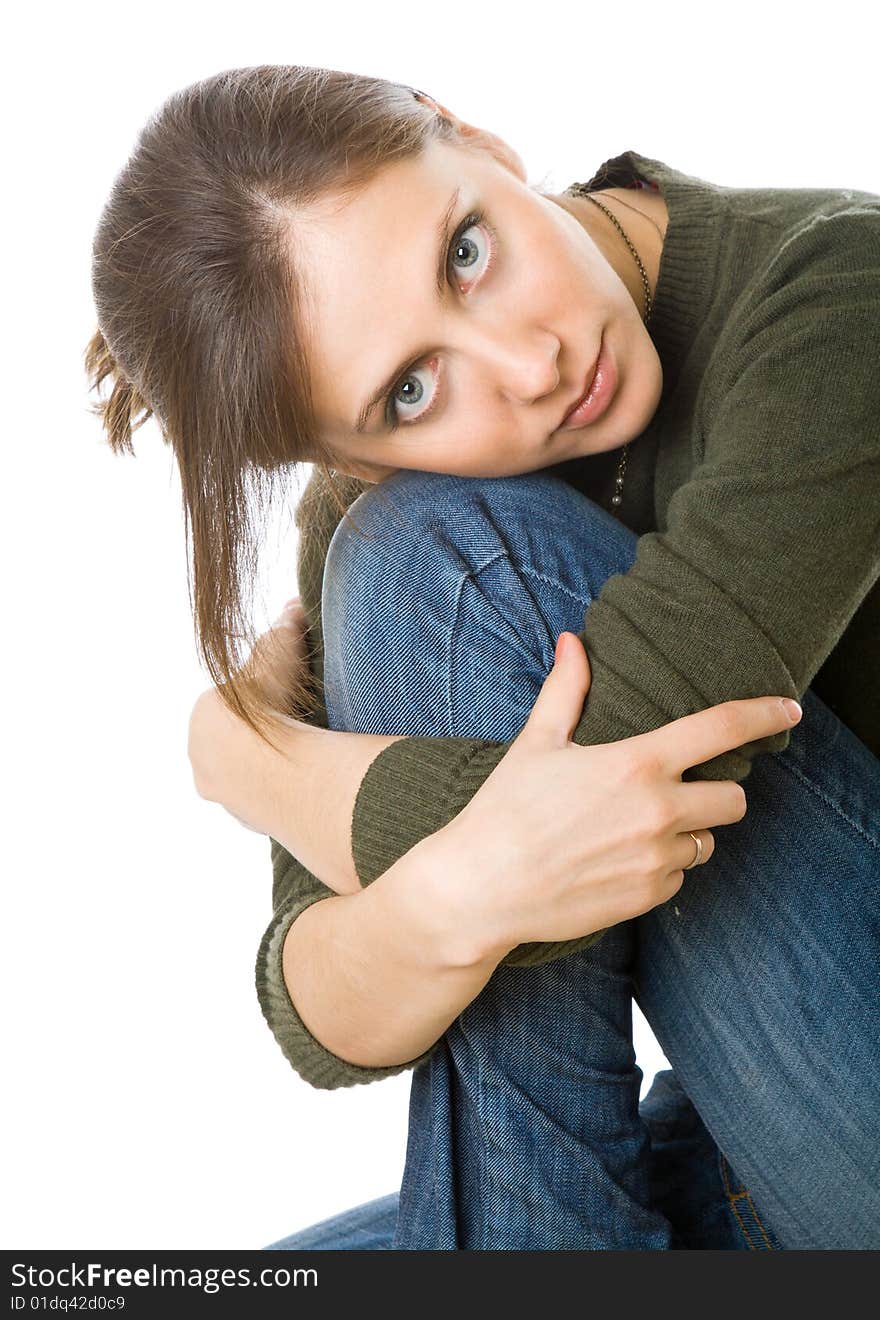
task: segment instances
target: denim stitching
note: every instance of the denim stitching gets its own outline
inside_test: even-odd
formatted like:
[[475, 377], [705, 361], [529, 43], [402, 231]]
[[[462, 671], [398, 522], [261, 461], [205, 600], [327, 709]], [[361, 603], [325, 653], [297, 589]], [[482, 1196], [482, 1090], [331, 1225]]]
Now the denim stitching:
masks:
[[723, 1153], [719, 1152], [721, 1162], [724, 1187], [730, 1206], [739, 1224], [746, 1242], [750, 1250], [758, 1249], [752, 1241], [750, 1233], [739, 1212], [736, 1201], [746, 1198], [752, 1213], [768, 1250], [775, 1250], [769, 1239], [751, 1196], [747, 1189], [734, 1193], [731, 1186], [729, 1175], [729, 1166]]
[[[495, 1183], [489, 1171], [486, 1153], [492, 1140], [485, 1115], [487, 1094], [483, 1061], [478, 1050], [471, 1040], [463, 1023], [464, 1012], [473, 1004], [467, 1006], [454, 1024], [464, 1042], [466, 1049], [472, 1053], [475, 1061], [475, 1104], [472, 1095], [466, 1091], [468, 1108], [475, 1113], [480, 1138], [476, 1159], [478, 1164], [481, 1216], [479, 1230], [479, 1246], [466, 1249], [486, 1250], [496, 1249], [489, 1241], [490, 1222], [494, 1223], [492, 1209]], [[447, 1042], [447, 1065], [451, 1073], [461, 1075], [455, 1052]], [[460, 1213], [456, 1210], [456, 1249], [463, 1249], [458, 1245], [461, 1233]], [[457, 1204], [460, 1197], [460, 1185], [456, 1177], [454, 1194]], [[461, 1087], [460, 1079], [456, 1084]]]
[[494, 1250], [494, 1244], [488, 1240], [495, 1223], [495, 1214], [490, 1212], [494, 1198], [495, 1181], [490, 1172], [487, 1152], [490, 1136], [484, 1116], [486, 1106], [487, 1094], [483, 1061], [478, 1051], [475, 1051], [477, 1070], [477, 1090], [479, 1097], [478, 1120], [482, 1138], [479, 1153], [479, 1175], [480, 1197], [483, 1210], [480, 1234], [481, 1244], [479, 1250]]
[[737, 1197], [732, 1194], [728, 1173], [728, 1167], [724, 1156], [719, 1152], [721, 1161], [724, 1189], [729, 1203], [746, 1243], [750, 1250], [756, 1250], [747, 1227], [742, 1218], [736, 1205]]
[[786, 761], [782, 753], [772, 753], [780, 765], [789, 773], [796, 778], [875, 849], [880, 849], [880, 842], [862, 828], [859, 823], [851, 819], [839, 805], [797, 768]]
[[456, 632], [460, 622], [461, 601], [465, 582], [474, 580], [478, 574], [484, 571], [487, 567], [501, 559], [507, 558], [506, 551], [499, 551], [479, 567], [464, 574], [459, 579], [454, 607], [452, 625], [449, 631], [448, 650], [446, 667], [447, 673], [446, 703], [449, 734], [455, 736], [452, 687], [453, 664], [452, 657], [454, 653]]
[[543, 574], [528, 566], [520, 564], [515, 565], [522, 574], [531, 576], [555, 588], [570, 598], [577, 601], [587, 607], [591, 604], [594, 598], [592, 595], [585, 598], [578, 593], [570, 589], [553, 577]]
[[752, 1213], [764, 1239], [768, 1250], [774, 1250], [759, 1214], [749, 1191], [746, 1188], [743, 1194], [747, 1200]]
[[[454, 716], [452, 700], [452, 658], [456, 631], [460, 622], [460, 610], [464, 584], [469, 581], [475, 583], [476, 579], [484, 570], [502, 559], [507, 559], [515, 571], [522, 576], [534, 578], [552, 587], [570, 599], [578, 602], [584, 609], [584, 614], [593, 600], [593, 596], [584, 597], [567, 587], [554, 577], [543, 574], [513, 558], [508, 551], [504, 550], [497, 553], [476, 568], [462, 575], [459, 581], [452, 626], [450, 630], [448, 651], [446, 699], [450, 733], [454, 735]], [[539, 611], [544, 622], [547, 622], [543, 614]]]

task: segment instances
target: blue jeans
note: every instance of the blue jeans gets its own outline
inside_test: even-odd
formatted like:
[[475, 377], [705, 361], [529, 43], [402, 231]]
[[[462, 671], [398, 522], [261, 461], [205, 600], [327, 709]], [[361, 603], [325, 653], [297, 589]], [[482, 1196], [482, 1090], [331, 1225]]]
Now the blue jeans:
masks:
[[[501, 967], [447, 1031], [430, 1059], [413, 1072], [406, 1163], [401, 1189], [272, 1245], [292, 1249], [843, 1249], [880, 1247], [880, 1083], [877, 982], [880, 917], [880, 763], [811, 691], [785, 753], [758, 757], [745, 784], [749, 808], [742, 822], [715, 830], [716, 851], [670, 901], [635, 920], [619, 923], [592, 947], [534, 968]], [[544, 472], [482, 480], [403, 470], [363, 494], [350, 510], [362, 534], [343, 519], [330, 546], [324, 578], [325, 682], [330, 727], [365, 732], [513, 739], [522, 729], [552, 662], [560, 631], [580, 632], [587, 608], [607, 577], [631, 567], [637, 537], [559, 478]], [[630, 1028], [633, 995], [671, 1063], [642, 1102]]]

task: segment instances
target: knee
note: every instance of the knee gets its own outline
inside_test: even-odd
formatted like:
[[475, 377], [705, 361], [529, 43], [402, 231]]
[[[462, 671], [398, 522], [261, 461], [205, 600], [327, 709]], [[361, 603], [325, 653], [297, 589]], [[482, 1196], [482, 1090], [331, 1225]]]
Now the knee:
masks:
[[336, 529], [328, 549], [323, 575], [322, 614], [325, 649], [325, 693], [331, 726], [367, 732], [448, 734], [453, 732], [443, 690], [461, 581], [499, 553], [498, 537], [491, 520], [480, 516], [483, 481], [403, 469], [360, 495]]
[[369, 489], [356, 499], [337, 527], [329, 545], [323, 573], [322, 615], [325, 646], [328, 656], [347, 656], [356, 648], [369, 648], [377, 664], [403, 623], [420, 613], [423, 597], [443, 592], [443, 586], [454, 572], [454, 547], [445, 534], [441, 510], [451, 507], [450, 479], [441, 475], [402, 471]]
[[449, 484], [455, 480], [441, 474], [401, 471], [359, 495], [339, 523], [329, 545], [323, 575], [322, 611], [326, 637], [333, 633], [333, 625], [357, 610], [368, 608], [373, 623], [387, 611], [393, 613], [397, 606], [394, 588], [399, 584], [415, 588], [427, 568], [434, 568], [443, 557], [443, 512], [452, 510], [454, 497]]
[[607, 572], [625, 570], [631, 560], [634, 535], [561, 479], [540, 471], [504, 478], [472, 478], [403, 470], [361, 494], [337, 528], [327, 552], [322, 592], [327, 710], [332, 726], [367, 732], [445, 734], [471, 732], [490, 684], [493, 708], [505, 709], [506, 727], [519, 728], [550, 665], [559, 630], [581, 628], [585, 609]]
[[367, 604], [373, 624], [385, 611], [394, 616], [400, 611], [396, 587], [402, 587], [407, 595], [422, 588], [433, 589], [446, 577], [477, 573], [502, 551], [526, 563], [550, 558], [555, 545], [570, 550], [575, 543], [596, 549], [595, 559], [606, 562], [611, 571], [630, 566], [635, 536], [615, 519], [560, 478], [541, 471], [496, 478], [472, 478], [401, 469], [360, 495], [340, 522], [330, 544], [325, 565], [322, 604], [326, 635], [332, 617]]
[[410, 615], [452, 591], [462, 574], [477, 572], [502, 549], [499, 518], [492, 513], [499, 503], [501, 483], [511, 487], [506, 496], [509, 510], [528, 499], [523, 485], [514, 487], [513, 480], [465, 478], [403, 469], [360, 495], [340, 522], [329, 546], [323, 576], [322, 609], [326, 645], [342, 641], [344, 636], [368, 626], [370, 632], [399, 627], [404, 609]]

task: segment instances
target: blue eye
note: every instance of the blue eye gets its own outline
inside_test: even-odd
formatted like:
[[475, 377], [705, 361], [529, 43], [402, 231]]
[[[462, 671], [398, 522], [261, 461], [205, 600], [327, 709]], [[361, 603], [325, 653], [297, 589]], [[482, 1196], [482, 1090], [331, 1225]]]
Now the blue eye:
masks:
[[[496, 243], [494, 232], [488, 225], [482, 213], [473, 213], [466, 218], [458, 228], [450, 245], [447, 264], [451, 279], [461, 288], [461, 283], [452, 272], [466, 274], [464, 292], [481, 279], [493, 263]], [[393, 432], [400, 421], [409, 424], [419, 421], [432, 411], [439, 397], [437, 388], [439, 360], [435, 357], [408, 370], [393, 387], [386, 402], [386, 421]], [[428, 390], [432, 390], [427, 406], [421, 406]]]
[[[468, 235], [472, 229], [480, 236], [482, 223], [480, 216], [471, 216], [466, 220], [454, 239], [450, 249], [450, 262], [455, 269], [466, 270], [470, 276], [475, 272], [478, 278], [488, 267], [491, 256], [491, 247], [483, 233], [478, 241]], [[484, 252], [481, 262], [481, 247]]]
[[[420, 419], [433, 409], [438, 397], [436, 388], [431, 392], [428, 406], [419, 408], [427, 390], [421, 379], [426, 373], [432, 383], [436, 382], [436, 373], [431, 367], [439, 361], [436, 357], [423, 364], [413, 368], [402, 377], [389, 396], [389, 403], [392, 408], [398, 405], [403, 405], [406, 413], [406, 422], [410, 423]], [[400, 420], [400, 414], [397, 414], [395, 420]]]

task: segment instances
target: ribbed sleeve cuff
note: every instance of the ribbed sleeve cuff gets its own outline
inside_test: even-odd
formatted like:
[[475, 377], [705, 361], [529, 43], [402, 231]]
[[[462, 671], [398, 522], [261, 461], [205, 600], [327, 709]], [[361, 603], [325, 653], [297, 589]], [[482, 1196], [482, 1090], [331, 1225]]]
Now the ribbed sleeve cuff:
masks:
[[352, 848], [355, 865], [362, 884], [369, 884], [424, 838], [438, 831], [456, 817], [503, 757], [511, 744], [460, 737], [435, 738], [412, 736], [393, 742], [373, 760], [362, 780], [355, 800], [352, 822]]
[[[372, 882], [418, 842], [437, 831], [458, 815], [501, 761], [511, 744], [498, 741], [451, 737], [441, 739], [413, 736], [393, 742], [372, 762], [360, 785], [353, 812], [352, 846], [356, 868], [364, 886]], [[600, 931], [572, 940], [560, 942], [534, 942], [519, 944], [504, 957], [502, 964], [529, 967], [570, 955], [596, 942], [605, 932]]]
[[325, 1047], [306, 1027], [289, 996], [283, 974], [282, 953], [286, 936], [293, 922], [313, 903], [327, 898], [326, 894], [310, 894], [292, 901], [276, 913], [261, 942], [256, 963], [256, 991], [263, 1015], [290, 1066], [307, 1082], [315, 1088], [329, 1090], [373, 1082], [410, 1070], [428, 1058], [438, 1046], [437, 1042], [416, 1059], [400, 1064], [372, 1068], [356, 1065], [337, 1056]]

